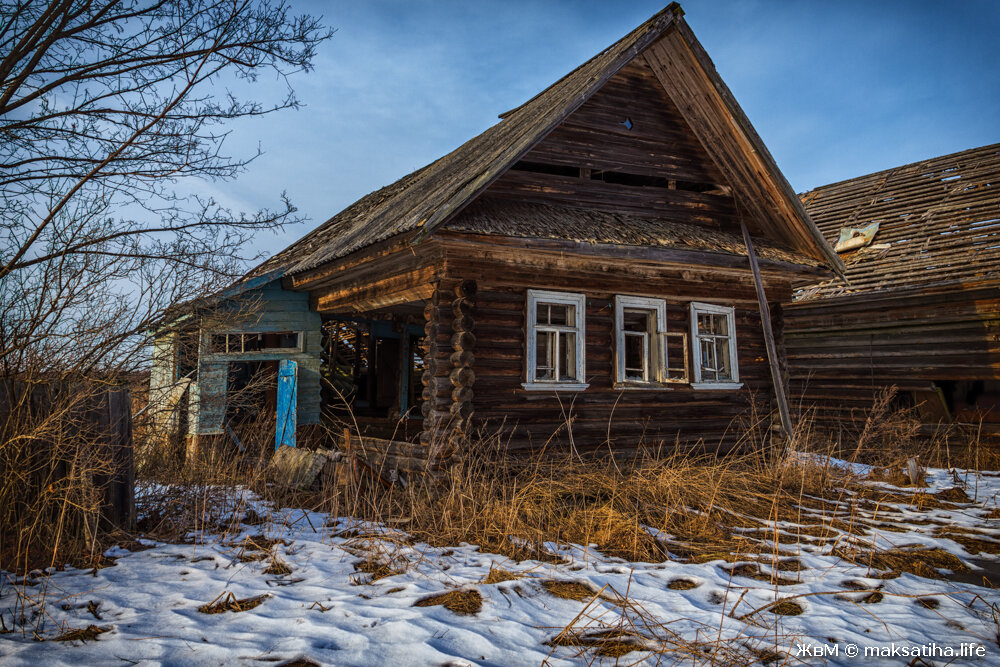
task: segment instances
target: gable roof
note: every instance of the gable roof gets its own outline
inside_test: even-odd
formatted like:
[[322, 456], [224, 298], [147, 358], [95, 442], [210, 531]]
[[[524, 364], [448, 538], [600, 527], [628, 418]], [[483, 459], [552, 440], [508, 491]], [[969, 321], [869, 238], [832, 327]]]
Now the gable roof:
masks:
[[909, 164], [817, 188], [800, 196], [808, 212], [831, 243], [837, 239], [841, 228], [879, 223], [879, 228], [870, 245], [852, 253], [844, 253], [847, 283], [840, 279], [826, 281], [800, 289], [796, 299], [803, 300], [857, 293], [869, 293], [955, 282], [1000, 281], [1000, 143]]
[[[519, 107], [503, 115], [503, 120], [438, 160], [359, 200], [248, 274], [275, 271], [292, 274], [311, 269], [397, 235], [410, 232], [418, 242], [474, 200], [480, 193], [597, 91], [626, 64], [640, 56], [667, 35], [678, 36], [695, 64], [674, 63], [663, 47], [655, 59], [660, 66], [683, 70], [667, 86], [694, 87], [677, 104], [714, 160], [741, 160], [746, 163], [724, 170], [740, 200], [763, 227], [764, 234], [785, 241], [792, 249], [840, 270], [841, 262], [805, 213], [797, 198], [684, 22], [681, 7], [674, 2], [633, 31]], [[712, 97], [710, 109], [691, 100]]]

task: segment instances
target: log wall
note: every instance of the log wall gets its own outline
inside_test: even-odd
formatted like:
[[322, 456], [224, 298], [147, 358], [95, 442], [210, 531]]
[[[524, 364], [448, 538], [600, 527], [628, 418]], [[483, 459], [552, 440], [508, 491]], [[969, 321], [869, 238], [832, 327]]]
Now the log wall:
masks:
[[[501, 429], [514, 451], [538, 450], [544, 446], [564, 448], [571, 445], [581, 452], [611, 450], [620, 453], [634, 453], [639, 446], [674, 445], [730, 448], [743, 435], [753, 398], [762, 416], [770, 410], [772, 391], [759, 315], [750, 286], [729, 286], [730, 300], [717, 298], [721, 292], [702, 291], [698, 300], [735, 305], [740, 380], [745, 384], [741, 390], [696, 390], [683, 383], [660, 389], [614, 389], [614, 292], [608, 282], [587, 289], [586, 352], [586, 379], [590, 386], [583, 392], [544, 392], [524, 390], [521, 385], [525, 376], [525, 319], [526, 287], [493, 284], [480, 287], [475, 311], [477, 344], [476, 354], [475, 425], [487, 434]], [[671, 292], [689, 295], [694, 287], [675, 284], [672, 289], [650, 290], [648, 296], [667, 298], [667, 331], [689, 331], [689, 299], [670, 297]], [[568, 289], [547, 283], [546, 289]]]

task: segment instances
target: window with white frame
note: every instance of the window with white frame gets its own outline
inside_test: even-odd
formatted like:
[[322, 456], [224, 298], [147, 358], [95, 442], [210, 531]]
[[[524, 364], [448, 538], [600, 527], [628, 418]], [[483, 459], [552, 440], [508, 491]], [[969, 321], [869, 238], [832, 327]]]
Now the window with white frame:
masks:
[[690, 304], [691, 337], [694, 356], [694, 388], [711, 388], [728, 389], [740, 387], [736, 345], [734, 309], [730, 307], [694, 302]]
[[522, 385], [527, 389], [544, 389], [581, 390], [587, 387], [584, 378], [585, 313], [586, 305], [585, 295], [581, 294], [535, 290], [527, 290], [527, 324], [526, 329], [527, 343], [526, 382]]
[[666, 327], [666, 306], [663, 299], [623, 296], [615, 296], [616, 361], [616, 382], [620, 384], [654, 384], [667, 380], [665, 339]]

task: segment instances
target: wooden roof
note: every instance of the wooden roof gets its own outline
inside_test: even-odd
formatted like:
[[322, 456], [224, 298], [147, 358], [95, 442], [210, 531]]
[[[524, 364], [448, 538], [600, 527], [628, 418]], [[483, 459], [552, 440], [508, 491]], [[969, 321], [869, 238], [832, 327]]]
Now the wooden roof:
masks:
[[503, 120], [440, 159], [386, 187], [367, 195], [252, 271], [250, 277], [275, 270], [287, 275], [309, 270], [399, 234], [409, 234], [416, 243], [464, 208], [632, 60], [644, 57], [700, 141], [730, 183], [752, 231], [788, 246], [791, 250], [839, 270], [840, 261], [801, 207], [800, 203], [684, 20], [681, 8], [675, 2], [612, 45], [521, 106], [503, 115]]
[[[747, 250], [741, 235], [692, 224], [598, 210], [589, 210], [566, 206], [514, 201], [485, 196], [476, 200], [444, 226], [448, 230], [519, 238], [570, 239], [586, 243], [652, 247], [746, 256]], [[754, 239], [755, 250], [762, 261], [807, 267], [821, 267], [821, 262], [786, 249], [766, 239]]]
[[870, 246], [843, 255], [847, 281], [836, 279], [806, 286], [799, 290], [796, 299], [803, 300], [854, 294], [877, 293], [955, 282], [1000, 281], [1000, 143], [922, 161], [820, 187], [803, 194], [801, 198], [810, 215], [831, 243], [837, 241], [841, 228], [880, 223]]

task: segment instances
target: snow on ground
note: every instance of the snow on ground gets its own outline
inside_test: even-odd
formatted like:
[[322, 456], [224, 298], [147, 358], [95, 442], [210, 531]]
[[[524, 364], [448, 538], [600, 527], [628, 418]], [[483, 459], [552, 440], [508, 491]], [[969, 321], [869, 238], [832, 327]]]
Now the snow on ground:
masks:
[[[9, 632], [0, 636], [0, 661], [3, 665], [152, 664], [179, 665], [274, 664], [297, 658], [333, 665], [541, 665], [696, 662], [728, 651], [764, 660], [777, 654], [778, 664], [906, 664], [912, 659], [899, 653], [933, 643], [973, 655], [959, 658], [925, 658], [925, 664], [1000, 664], [997, 592], [991, 588], [906, 574], [881, 580], [876, 572], [829, 555], [829, 547], [803, 542], [793, 551], [781, 551], [783, 586], [749, 577], [754, 568], [731, 575], [728, 563], [627, 563], [578, 546], [550, 548], [568, 561], [561, 564], [510, 560], [466, 544], [444, 549], [410, 543], [404, 533], [301, 510], [274, 511], [267, 525], [244, 525], [240, 535], [207, 536], [192, 544], [161, 544], [134, 553], [117, 547], [107, 553], [117, 564], [94, 571], [67, 569], [23, 582], [5, 573], [0, 588], [0, 616]], [[976, 528], [986, 540], [1000, 538], [999, 520], [984, 518], [1000, 498], [1000, 473], [959, 473], [959, 479], [977, 502], [919, 511], [901, 504], [883, 509], [918, 520], [905, 531], [876, 531], [875, 539], [896, 545], [919, 543], [948, 550], [975, 564], [960, 544], [934, 532], [942, 525]], [[414, 605], [447, 591], [478, 591], [482, 609], [453, 611], [439, 604]], [[245, 540], [262, 535], [279, 541], [272, 550], [291, 572], [267, 575], [272, 560]], [[614, 637], [621, 640], [602, 657], [594, 647], [551, 644], [569, 624], [577, 644]], [[198, 609], [211, 602], [230, 603], [229, 593], [238, 601], [263, 595], [258, 605], [240, 612], [203, 613]], [[105, 631], [94, 639], [56, 642], [56, 635], [93, 625]], [[955, 475], [942, 469], [928, 472], [930, 492], [955, 486]], [[557, 596], [551, 582], [575, 582], [587, 588], [568, 587], [581, 600]], [[507, 570], [521, 578], [483, 584], [493, 567]], [[388, 565], [377, 580], [355, 566], [366, 561]], [[896, 657], [864, 657], [865, 650], [897, 651]], [[794, 604], [772, 605], [778, 598], [790, 598]]]

